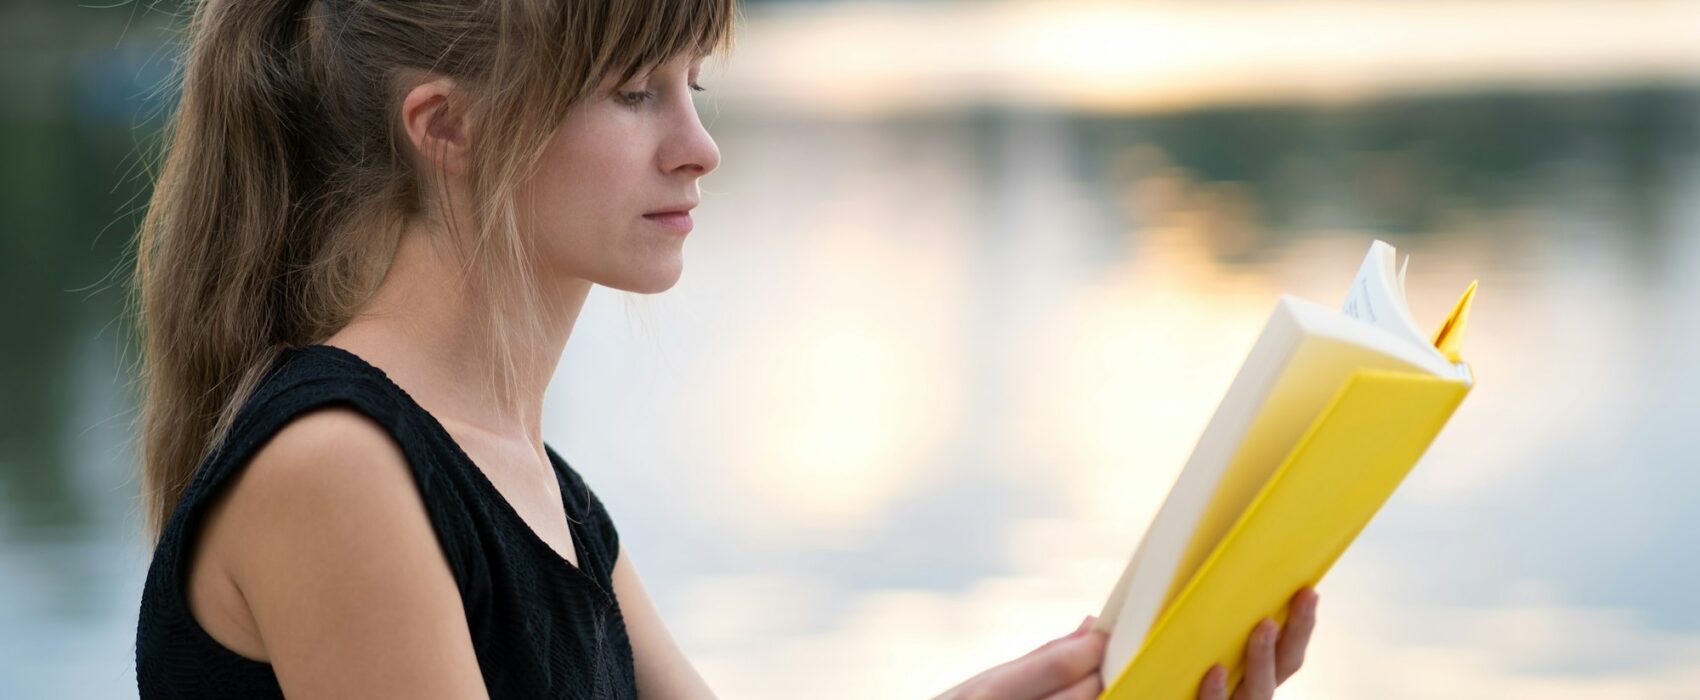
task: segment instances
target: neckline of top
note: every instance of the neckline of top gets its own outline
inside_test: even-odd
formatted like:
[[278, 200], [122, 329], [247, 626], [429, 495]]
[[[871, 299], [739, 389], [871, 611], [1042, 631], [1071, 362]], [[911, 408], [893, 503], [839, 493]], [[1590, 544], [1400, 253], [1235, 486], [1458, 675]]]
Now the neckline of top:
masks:
[[562, 503], [578, 564], [567, 560], [535, 532], [441, 422], [381, 369], [352, 351], [328, 344], [310, 344], [296, 347], [298, 351], [319, 353], [342, 360], [374, 376], [383, 385], [403, 398], [409, 406], [425, 416], [428, 427], [447, 443], [453, 455], [472, 474], [471, 478], [497, 506], [512, 527], [520, 531], [531, 546], [539, 550], [552, 562], [585, 581], [607, 598], [612, 598], [611, 592], [584, 569], [583, 564], [589, 560], [584, 538], [588, 536], [583, 527], [589, 513], [576, 513], [569, 493], [570, 485], [564, 470], [565, 462], [545, 441], [544, 448], [561, 490]]

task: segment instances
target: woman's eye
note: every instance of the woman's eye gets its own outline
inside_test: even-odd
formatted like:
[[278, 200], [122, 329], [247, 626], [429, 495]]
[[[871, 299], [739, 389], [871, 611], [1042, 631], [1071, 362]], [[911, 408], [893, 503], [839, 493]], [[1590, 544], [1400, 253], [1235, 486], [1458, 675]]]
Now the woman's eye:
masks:
[[636, 91], [632, 92], [622, 92], [618, 93], [618, 98], [620, 102], [628, 106], [636, 106], [653, 97], [653, 93], [649, 91]]
[[[653, 99], [656, 95], [651, 91], [646, 90], [642, 91], [624, 91], [615, 93], [618, 101], [627, 106], [638, 106], [647, 101]], [[706, 88], [696, 83], [689, 83], [690, 90], [701, 92], [706, 90]]]

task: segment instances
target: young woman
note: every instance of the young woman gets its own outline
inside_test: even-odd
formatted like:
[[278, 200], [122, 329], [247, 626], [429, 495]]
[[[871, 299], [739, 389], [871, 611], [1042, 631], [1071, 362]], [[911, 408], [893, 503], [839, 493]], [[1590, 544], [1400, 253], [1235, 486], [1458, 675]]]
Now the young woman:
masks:
[[[545, 389], [592, 284], [652, 294], [675, 284], [700, 178], [715, 169], [720, 156], [691, 104], [702, 59], [728, 44], [735, 11], [732, 0], [209, 0], [193, 9], [178, 110], [138, 250], [138, 306], [144, 341], [143, 478], [156, 546], [143, 597], [135, 652], [143, 698], [708, 698], [711, 692], [667, 634], [608, 515], [578, 474], [542, 441], [539, 414]], [[1082, 629], [961, 684], [946, 696], [984, 698], [1092, 698], [1104, 635]], [[1306, 590], [1278, 642], [1266, 620], [1247, 649], [1248, 672], [1233, 698], [1264, 698], [1299, 665], [1314, 619], [1314, 593]], [[1219, 667], [1202, 677], [1200, 698], [1228, 698]]]

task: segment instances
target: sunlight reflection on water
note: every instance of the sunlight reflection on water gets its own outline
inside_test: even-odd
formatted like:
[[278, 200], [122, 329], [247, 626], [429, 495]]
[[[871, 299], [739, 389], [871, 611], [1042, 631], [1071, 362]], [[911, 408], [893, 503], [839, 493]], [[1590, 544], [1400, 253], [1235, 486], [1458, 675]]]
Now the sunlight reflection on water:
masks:
[[[1700, 263], [1693, 160], [1652, 197], [1662, 208], [1651, 231], [1629, 231], [1617, 194], [1535, 185], [1498, 206], [1439, 213], [1435, 230], [1402, 233], [1345, 227], [1295, 235], [1267, 228], [1228, 189], [1161, 166], [1127, 182], [1083, 182], [1069, 167], [1072, 131], [1037, 116], [994, 125], [868, 129], [823, 125], [782, 137], [810, 154], [804, 163], [762, 152], [771, 134], [729, 128], [720, 139], [729, 157], [688, 246], [686, 279], [664, 297], [639, 301], [640, 330], [616, 294], [596, 295], [550, 399], [557, 443], [604, 494], [680, 638], [723, 694], [741, 697], [912, 697], [936, 691], [1067, 630], [1098, 606], [1281, 291], [1336, 304], [1372, 236], [1412, 254], [1408, 289], [1419, 321], [1434, 324], [1471, 279], [1483, 280], [1466, 352], [1482, 383], [1403, 488], [1324, 583], [1323, 620], [1309, 665], [1283, 697], [1491, 697], [1687, 697], [1700, 683], [1700, 608], [1675, 592], [1700, 581], [1693, 551], [1668, 534], [1693, 518], [1665, 489], [1693, 486], [1678, 416], [1693, 418], [1700, 373], [1683, 359], [1700, 338], [1691, 267]], [[950, 169], [975, 160], [1019, 164], [966, 183]], [[1092, 197], [1108, 200], [1121, 231], [1092, 222]]]

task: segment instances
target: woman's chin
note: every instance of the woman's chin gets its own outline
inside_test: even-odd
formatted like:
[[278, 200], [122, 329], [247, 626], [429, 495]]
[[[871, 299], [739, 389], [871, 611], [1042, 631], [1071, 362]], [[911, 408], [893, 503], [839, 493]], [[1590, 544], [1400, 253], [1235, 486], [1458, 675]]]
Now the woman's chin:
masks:
[[669, 263], [652, 265], [641, 269], [624, 270], [596, 282], [603, 286], [633, 293], [650, 294], [664, 292], [675, 286], [682, 274], [682, 261], [675, 256]]

